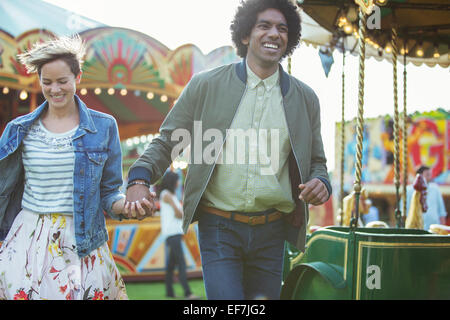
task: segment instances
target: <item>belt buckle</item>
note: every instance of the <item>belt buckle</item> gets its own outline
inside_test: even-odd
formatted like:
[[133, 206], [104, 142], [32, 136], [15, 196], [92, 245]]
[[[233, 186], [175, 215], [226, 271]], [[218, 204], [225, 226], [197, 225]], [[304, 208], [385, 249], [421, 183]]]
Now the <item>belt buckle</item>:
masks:
[[257, 221], [258, 216], [250, 216], [248, 222], [248, 224], [252, 226], [256, 225], [258, 220]]

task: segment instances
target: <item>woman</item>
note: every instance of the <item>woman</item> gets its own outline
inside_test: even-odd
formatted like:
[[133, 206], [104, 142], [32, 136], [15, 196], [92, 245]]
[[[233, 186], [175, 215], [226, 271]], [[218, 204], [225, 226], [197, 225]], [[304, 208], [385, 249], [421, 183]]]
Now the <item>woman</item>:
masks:
[[191, 292], [190, 288], [187, 281], [185, 260], [181, 244], [183, 231], [182, 230], [182, 206], [175, 194], [175, 191], [178, 186], [178, 175], [168, 170], [163, 177], [160, 188], [160, 198], [161, 233], [166, 239], [166, 272], [165, 276], [166, 290], [166, 297], [175, 298], [173, 287], [173, 278], [174, 270], [178, 265], [178, 273], [179, 279], [184, 291], [185, 297], [189, 299], [197, 298]]
[[37, 71], [45, 102], [31, 113], [17, 118], [8, 123], [0, 139], [0, 241], [4, 240], [0, 250], [0, 299], [127, 299], [126, 289], [107, 245], [104, 211], [117, 220], [124, 211], [124, 195], [118, 190], [122, 183], [121, 151], [117, 125], [113, 117], [90, 109], [75, 95], [76, 85], [80, 83], [82, 58], [86, 49], [79, 36], [71, 38], [61, 38], [35, 45], [30, 51], [19, 55], [19, 59], [26, 67], [29, 73]]

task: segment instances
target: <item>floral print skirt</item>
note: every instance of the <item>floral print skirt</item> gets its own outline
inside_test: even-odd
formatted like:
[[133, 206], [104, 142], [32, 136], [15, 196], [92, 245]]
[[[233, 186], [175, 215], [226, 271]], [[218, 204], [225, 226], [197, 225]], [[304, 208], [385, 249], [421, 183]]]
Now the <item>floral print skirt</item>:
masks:
[[68, 215], [54, 214], [36, 214], [23, 209], [17, 216], [6, 238], [0, 248], [0, 299], [17, 300], [85, 300], [128, 299], [123, 280], [119, 273], [107, 244], [107, 242], [86, 256], [82, 258], [77, 255], [73, 217]]

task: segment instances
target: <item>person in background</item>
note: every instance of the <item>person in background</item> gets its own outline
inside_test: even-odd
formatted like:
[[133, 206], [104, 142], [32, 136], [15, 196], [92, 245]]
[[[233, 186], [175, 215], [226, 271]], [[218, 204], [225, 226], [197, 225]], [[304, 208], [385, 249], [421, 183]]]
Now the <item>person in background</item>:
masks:
[[44, 97], [46, 101], [31, 113], [17, 118], [9, 122], [0, 139], [0, 236], [0, 241], [4, 240], [0, 250], [0, 299], [34, 300], [39, 299], [95, 299], [127, 299], [126, 289], [107, 244], [104, 211], [117, 220], [124, 211], [124, 195], [119, 189], [122, 184], [122, 158], [117, 123], [112, 116], [89, 109], [75, 93], [82, 76], [81, 67], [86, 46], [78, 35], [71, 38], [63, 37], [34, 45], [32, 49], [19, 55], [19, 59], [26, 67], [29, 72], [37, 72]]
[[165, 272], [166, 297], [175, 298], [173, 286], [173, 280], [175, 268], [178, 268], [178, 278], [183, 288], [186, 299], [193, 299], [198, 298], [192, 294], [187, 280], [186, 265], [182, 245], [182, 234], [183, 236], [182, 223], [183, 211], [182, 206], [175, 193], [179, 183], [179, 178], [177, 174], [171, 171], [167, 171], [163, 177], [160, 188], [160, 208], [161, 230], [161, 234], [166, 238], [165, 243], [166, 262]]
[[[445, 221], [447, 214], [445, 206], [442, 195], [437, 184], [433, 180], [431, 170], [428, 166], [422, 165], [416, 170], [416, 174], [422, 174], [425, 179], [427, 183], [427, 190], [426, 203], [428, 208], [426, 212], [423, 213], [424, 230], [429, 230], [431, 224], [440, 224], [445, 225], [447, 221]], [[407, 206], [406, 211], [408, 214], [410, 208], [412, 195], [414, 190], [411, 184], [407, 188]]]
[[369, 198], [368, 200], [367, 198], [366, 203], [369, 208], [367, 214], [362, 214], [361, 217], [365, 226], [367, 224], [370, 222], [377, 221], [379, 221], [379, 211], [377, 207], [375, 206], [373, 206], [372, 202]]

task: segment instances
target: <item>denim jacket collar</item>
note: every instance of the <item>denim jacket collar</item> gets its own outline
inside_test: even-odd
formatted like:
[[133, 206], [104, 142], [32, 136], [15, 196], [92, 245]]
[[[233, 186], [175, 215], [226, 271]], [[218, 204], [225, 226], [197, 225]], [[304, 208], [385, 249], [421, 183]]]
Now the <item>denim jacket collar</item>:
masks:
[[[80, 119], [79, 129], [83, 129], [92, 133], [96, 133], [97, 131], [92, 118], [89, 112], [87, 107], [83, 101], [81, 101], [77, 95], [74, 96], [75, 101], [78, 106]], [[46, 108], [48, 108], [48, 101], [44, 101], [37, 109], [32, 112], [16, 120], [16, 124], [26, 129], [28, 129], [32, 125], [35, 120], [39, 118]]]

